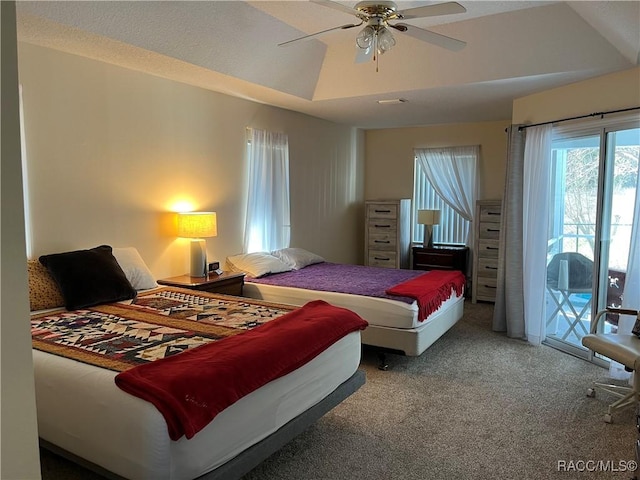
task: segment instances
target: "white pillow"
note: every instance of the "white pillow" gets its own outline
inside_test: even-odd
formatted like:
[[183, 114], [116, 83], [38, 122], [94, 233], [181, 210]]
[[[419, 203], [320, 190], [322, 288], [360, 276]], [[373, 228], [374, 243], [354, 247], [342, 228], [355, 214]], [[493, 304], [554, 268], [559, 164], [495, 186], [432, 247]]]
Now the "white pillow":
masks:
[[254, 252], [256, 253], [241, 254], [227, 257], [227, 263], [233, 271], [243, 272], [249, 276], [256, 278], [272, 273], [277, 273], [291, 271], [292, 268], [274, 256], [266, 252]]
[[301, 269], [309, 265], [318, 263], [325, 262], [325, 258], [301, 248], [286, 248], [271, 252], [273, 256], [278, 258], [295, 270]]
[[135, 290], [142, 290], [154, 288], [158, 286], [151, 272], [146, 265], [144, 261], [135, 247], [123, 247], [119, 248], [113, 248], [112, 252], [118, 263], [124, 272], [127, 278]]

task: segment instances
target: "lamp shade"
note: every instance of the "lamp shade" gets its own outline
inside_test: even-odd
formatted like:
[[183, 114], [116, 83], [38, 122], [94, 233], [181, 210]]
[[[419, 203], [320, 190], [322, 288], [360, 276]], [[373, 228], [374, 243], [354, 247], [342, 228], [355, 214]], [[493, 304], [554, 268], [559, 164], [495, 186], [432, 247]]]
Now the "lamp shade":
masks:
[[216, 212], [189, 212], [187, 213], [178, 213], [177, 218], [177, 234], [179, 237], [192, 238], [200, 238], [213, 237], [217, 236], [217, 227]]
[[417, 223], [424, 225], [435, 225], [439, 223], [440, 219], [440, 210], [418, 210], [417, 215]]

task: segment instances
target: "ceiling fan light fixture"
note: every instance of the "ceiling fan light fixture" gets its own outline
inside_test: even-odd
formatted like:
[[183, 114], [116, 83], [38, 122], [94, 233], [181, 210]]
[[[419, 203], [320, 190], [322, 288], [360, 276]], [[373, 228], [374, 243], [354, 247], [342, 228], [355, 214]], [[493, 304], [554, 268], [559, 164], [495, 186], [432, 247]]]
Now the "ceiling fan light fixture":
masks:
[[374, 41], [376, 34], [375, 28], [370, 25], [368, 25], [361, 30], [356, 38], [356, 45], [360, 48], [365, 50], [371, 47]]
[[388, 28], [382, 27], [377, 33], [377, 39], [378, 53], [382, 54], [389, 50], [394, 46], [395, 46], [396, 42], [394, 37]]

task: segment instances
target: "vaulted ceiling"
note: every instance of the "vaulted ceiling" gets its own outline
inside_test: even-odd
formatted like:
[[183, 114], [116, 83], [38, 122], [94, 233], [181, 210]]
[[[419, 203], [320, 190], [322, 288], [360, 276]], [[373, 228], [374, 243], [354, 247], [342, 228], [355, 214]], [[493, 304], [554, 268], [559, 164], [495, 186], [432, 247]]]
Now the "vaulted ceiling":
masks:
[[[283, 48], [277, 44], [305, 35], [357, 21], [351, 14], [311, 1], [147, 1], [17, 2], [19, 40], [92, 58], [239, 97], [300, 112], [337, 122], [365, 128], [384, 128], [436, 124], [510, 119], [513, 98], [640, 65], [640, 1], [458, 1], [468, 10], [464, 13], [408, 20], [404, 22], [465, 41], [466, 47], [456, 53], [394, 31], [396, 45], [375, 62], [355, 63], [355, 37], [360, 29], [336, 30]], [[441, 2], [396, 2], [400, 10]], [[378, 104], [379, 100], [401, 99], [407, 102], [395, 104]], [[357, 2], [339, 2], [353, 8]]]

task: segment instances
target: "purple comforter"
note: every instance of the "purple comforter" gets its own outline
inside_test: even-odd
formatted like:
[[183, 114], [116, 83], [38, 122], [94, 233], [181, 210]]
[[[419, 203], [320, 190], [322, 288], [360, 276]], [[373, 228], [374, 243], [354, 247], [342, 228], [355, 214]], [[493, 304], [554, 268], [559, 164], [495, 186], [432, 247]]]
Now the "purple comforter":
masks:
[[386, 290], [396, 285], [429, 272], [422, 271], [395, 269], [357, 265], [336, 264], [327, 262], [317, 264], [310, 265], [302, 269], [288, 272], [273, 274], [260, 278], [244, 278], [247, 282], [299, 288], [313, 290], [335, 292], [391, 299], [408, 303], [414, 303], [413, 298], [385, 294]]

